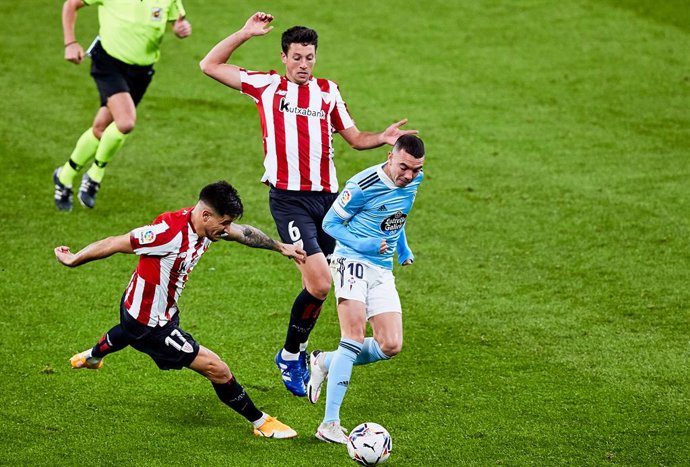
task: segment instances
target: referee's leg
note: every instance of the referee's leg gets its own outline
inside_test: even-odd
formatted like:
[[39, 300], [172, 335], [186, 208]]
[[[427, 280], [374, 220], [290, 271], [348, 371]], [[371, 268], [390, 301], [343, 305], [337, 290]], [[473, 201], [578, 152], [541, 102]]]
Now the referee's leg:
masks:
[[94, 123], [94, 133], [99, 136], [95, 131], [100, 131], [100, 141], [95, 156], [94, 162], [83, 178], [79, 193], [79, 201], [86, 207], [91, 208], [95, 206], [96, 196], [104, 177], [106, 166], [122, 146], [127, 136], [134, 128], [136, 121], [136, 108], [130, 92], [120, 92], [108, 97], [107, 107], [102, 107]]
[[128, 92], [120, 92], [109, 97], [107, 103], [107, 109], [113, 122], [107, 125], [101, 135], [100, 142], [95, 157], [94, 163], [87, 173], [92, 180], [100, 184], [104, 176], [106, 166], [123, 144], [127, 135], [133, 131], [136, 123], [136, 108], [133, 100], [131, 96]]

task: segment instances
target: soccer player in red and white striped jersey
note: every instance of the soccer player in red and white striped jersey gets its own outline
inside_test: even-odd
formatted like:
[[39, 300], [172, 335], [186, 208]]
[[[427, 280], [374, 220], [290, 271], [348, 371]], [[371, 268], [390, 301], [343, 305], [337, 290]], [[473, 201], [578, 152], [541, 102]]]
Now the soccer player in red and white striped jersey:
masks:
[[257, 106], [262, 124], [265, 174], [261, 180], [270, 186], [269, 203], [280, 237], [284, 242], [302, 245], [307, 254], [306, 264], [298, 265], [302, 276], [303, 289], [294, 301], [284, 347], [275, 357], [288, 391], [299, 396], [306, 396], [305, 382], [310, 378], [306, 363], [306, 347], [308, 338], [330, 289], [331, 279], [327, 259], [333, 251], [336, 242], [322, 230], [322, 220], [337, 196], [338, 184], [333, 158], [332, 133], [337, 132], [356, 150], [375, 148], [385, 144], [393, 145], [400, 136], [418, 132], [399, 128], [408, 120], [398, 121], [381, 132], [363, 132], [357, 128], [334, 81], [313, 77], [312, 71], [315, 64], [318, 39], [316, 31], [302, 26], [294, 26], [283, 33], [281, 59], [286, 68], [283, 76], [274, 71], [264, 72], [252, 71], [227, 63], [234, 51], [252, 37], [264, 35], [271, 31], [273, 15], [258, 11], [248, 19], [242, 28], [217, 44], [199, 64], [203, 72], [218, 81], [251, 97]]
[[214, 352], [202, 346], [188, 333], [179, 327], [179, 313], [177, 302], [189, 275], [203, 254], [213, 242], [222, 239], [238, 242], [251, 247], [275, 250], [301, 264], [305, 259], [305, 252], [297, 246], [276, 242], [255, 227], [233, 223], [243, 214], [243, 206], [235, 188], [223, 181], [203, 187], [196, 206], [161, 214], [152, 224], [135, 229], [127, 234], [109, 237], [91, 244], [75, 254], [66, 245], [55, 248], [56, 259], [65, 266], [74, 267], [118, 253], [132, 253], [140, 256], [139, 263], [122, 298], [120, 306], [120, 323], [108, 331], [94, 347], [73, 356], [70, 361], [73, 368], [100, 369], [105, 356], [130, 346], [149, 355], [162, 370], [190, 368], [210, 380], [220, 400], [243, 416], [254, 425], [254, 435], [278, 438], [291, 438], [298, 434], [291, 428], [256, 408], [244, 389], [237, 381], [226, 363]]

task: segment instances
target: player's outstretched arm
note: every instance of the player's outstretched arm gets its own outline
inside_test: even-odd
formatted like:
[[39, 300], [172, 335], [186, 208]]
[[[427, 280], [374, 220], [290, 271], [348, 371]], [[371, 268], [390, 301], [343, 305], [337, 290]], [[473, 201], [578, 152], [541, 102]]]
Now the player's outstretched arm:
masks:
[[290, 245], [275, 241], [260, 230], [250, 225], [233, 223], [226, 229], [227, 235], [223, 237], [225, 240], [237, 242], [253, 248], [261, 248], [276, 251], [287, 257], [292, 258], [299, 264], [303, 264], [306, 259], [306, 253], [302, 248], [296, 245]]
[[346, 129], [339, 132], [351, 147], [358, 150], [369, 149], [379, 147], [385, 144], [394, 145], [399, 137], [408, 134], [417, 134], [419, 130], [402, 130], [401, 126], [405, 125], [408, 121], [406, 118], [390, 125], [390, 126], [383, 131], [378, 133], [370, 132], [362, 132], [355, 126]]
[[92, 261], [108, 257], [116, 253], [134, 253], [129, 238], [129, 233], [122, 235], [109, 237], [90, 244], [75, 254], [71, 252], [69, 247], [65, 246], [59, 246], [54, 249], [56, 259], [62, 264], [69, 267], [75, 267], [86, 263]]
[[75, 28], [77, 17], [77, 10], [85, 6], [82, 0], [66, 0], [63, 5], [62, 14], [62, 21], [64, 45], [64, 59], [78, 65], [83, 59], [84, 55], [84, 51], [82, 47], [76, 39]]
[[272, 30], [274, 26], [268, 26], [273, 19], [273, 15], [262, 12], [257, 12], [249, 18], [243, 27], [223, 40], [215, 46], [211, 50], [202, 60], [199, 65], [203, 73], [231, 88], [241, 90], [240, 69], [238, 66], [227, 63], [231, 56], [237, 48], [252, 37], [266, 34]]

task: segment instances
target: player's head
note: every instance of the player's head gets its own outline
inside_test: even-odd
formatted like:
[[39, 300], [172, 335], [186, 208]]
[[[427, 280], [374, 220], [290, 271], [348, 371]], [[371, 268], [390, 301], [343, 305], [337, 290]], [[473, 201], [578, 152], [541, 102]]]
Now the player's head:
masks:
[[388, 161], [384, 170], [394, 182], [396, 186], [401, 187], [408, 185], [419, 173], [423, 167], [425, 155], [425, 150], [423, 141], [417, 136], [409, 134], [401, 136], [396, 142], [388, 155]]
[[194, 228], [201, 228], [202, 232], [196, 231], [200, 235], [208, 238], [212, 241], [218, 240], [223, 234], [228, 226], [234, 221], [240, 218], [243, 213], [243, 207], [242, 202], [235, 188], [225, 181], [219, 181], [203, 187], [199, 195], [199, 202], [196, 208], [198, 219], [198, 223]]
[[286, 76], [290, 81], [300, 85], [307, 82], [312, 72], [316, 59], [316, 52], [318, 44], [318, 35], [315, 30], [301, 26], [295, 26], [283, 32], [282, 37], [282, 48], [281, 59], [286, 67]]
[[288, 53], [291, 44], [297, 44], [305, 46], [313, 45], [314, 53], [318, 46], [318, 35], [315, 30], [302, 26], [293, 26], [282, 33], [282, 50], [284, 54]]
[[395, 145], [394, 143], [393, 151], [398, 151], [403, 150], [414, 157], [419, 159], [424, 158], [425, 154], [425, 149], [423, 141], [418, 137], [411, 134], [401, 136], [397, 139]]

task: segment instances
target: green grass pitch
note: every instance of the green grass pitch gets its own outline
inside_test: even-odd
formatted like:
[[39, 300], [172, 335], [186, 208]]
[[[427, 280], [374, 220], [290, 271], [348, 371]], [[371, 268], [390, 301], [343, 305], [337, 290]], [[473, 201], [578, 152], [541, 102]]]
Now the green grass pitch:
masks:
[[[230, 244], [214, 245], [195, 269], [181, 302], [183, 327], [225, 359], [259, 407], [291, 424], [301, 435], [287, 443], [253, 438], [249, 425], [217, 400], [209, 383], [191, 371], [160, 372], [149, 358], [129, 348], [107, 359], [101, 371], [72, 371], [67, 359], [91, 344], [116, 321], [118, 301], [137, 259], [122, 255], [71, 270], [57, 265], [51, 249], [63, 243], [79, 249], [90, 242], [150, 222], [158, 213], [192, 204], [202, 185], [223, 178], [237, 186], [247, 207], [244, 220], [275, 236], [264, 186], [260, 184], [262, 152], [258, 115], [251, 100], [202, 76], [197, 63], [216, 42], [241, 26], [258, 9], [274, 13], [276, 30], [239, 48], [234, 61], [251, 69], [280, 69], [279, 32], [297, 23], [315, 27], [321, 36], [316, 74], [336, 80], [360, 129], [374, 131], [406, 116], [428, 145], [426, 176], [408, 223], [408, 238], [417, 258], [413, 267], [395, 270], [404, 310], [405, 346], [393, 361], [355, 369], [342, 414], [345, 427], [372, 420], [388, 428], [394, 440], [390, 466], [499, 465], [686, 465], [690, 464], [690, 10], [684, 0], [437, 1], [185, 1], [194, 34], [182, 42], [167, 34], [153, 84], [139, 109], [138, 127], [109, 167], [95, 210], [58, 213], [53, 206], [51, 171], [65, 161], [78, 136], [89, 126], [99, 100], [86, 63], [78, 67], [63, 61], [60, 2], [31, 0], [3, 4], [0, 86], [0, 194], [0, 273], [0, 465], [195, 465], [326, 466], [351, 464], [343, 447], [323, 444], [312, 437], [324, 410], [287, 394], [271, 361], [283, 339], [289, 308], [300, 281], [296, 269], [279, 255]], [[386, 157], [385, 148], [357, 153], [335, 136], [340, 181]], [[329, 298], [310, 346], [334, 349], [339, 335], [333, 299]], [[96, 8], [80, 10], [77, 36], [85, 46], [96, 33]]]

